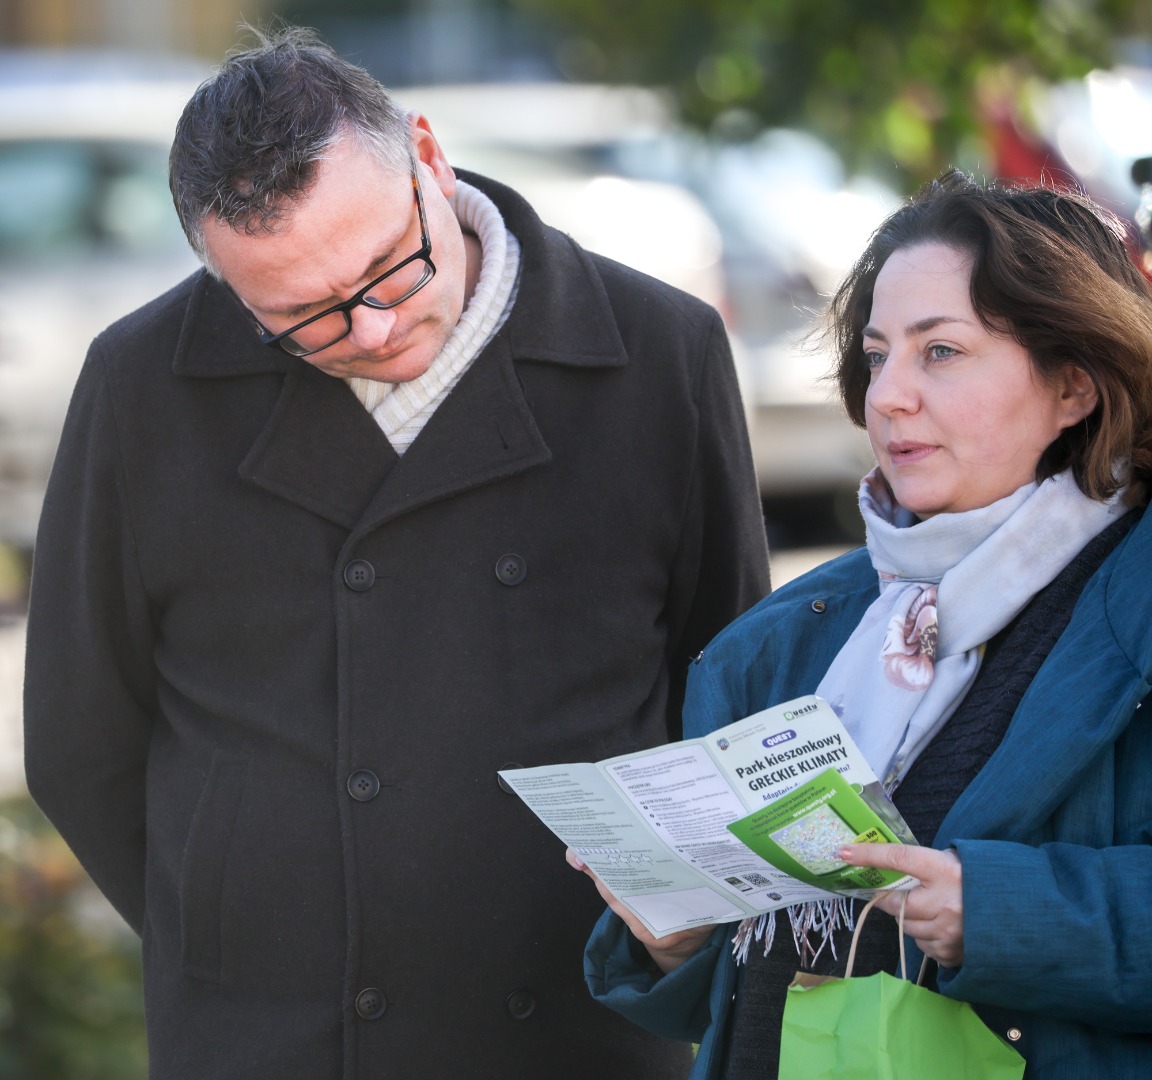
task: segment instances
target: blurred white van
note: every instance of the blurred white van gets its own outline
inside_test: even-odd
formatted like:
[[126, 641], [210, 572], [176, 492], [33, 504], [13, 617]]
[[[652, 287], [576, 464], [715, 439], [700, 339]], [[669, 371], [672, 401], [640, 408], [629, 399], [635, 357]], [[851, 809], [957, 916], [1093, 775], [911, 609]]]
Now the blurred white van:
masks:
[[178, 281], [198, 265], [179, 228], [167, 187], [167, 152], [177, 116], [205, 71], [187, 61], [96, 53], [0, 53], [0, 542], [31, 549], [44, 490], [71, 390], [91, 339], [109, 323]]

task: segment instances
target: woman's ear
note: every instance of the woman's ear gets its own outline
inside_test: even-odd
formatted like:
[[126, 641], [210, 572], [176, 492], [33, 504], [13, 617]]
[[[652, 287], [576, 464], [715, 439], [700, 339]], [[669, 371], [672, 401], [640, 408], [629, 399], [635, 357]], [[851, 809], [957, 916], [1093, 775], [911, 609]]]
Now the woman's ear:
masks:
[[1057, 385], [1060, 391], [1061, 427], [1066, 428], [1074, 426], [1089, 416], [1097, 406], [1099, 399], [1099, 394], [1095, 384], [1088, 372], [1078, 365], [1068, 364], [1062, 370], [1058, 378]]

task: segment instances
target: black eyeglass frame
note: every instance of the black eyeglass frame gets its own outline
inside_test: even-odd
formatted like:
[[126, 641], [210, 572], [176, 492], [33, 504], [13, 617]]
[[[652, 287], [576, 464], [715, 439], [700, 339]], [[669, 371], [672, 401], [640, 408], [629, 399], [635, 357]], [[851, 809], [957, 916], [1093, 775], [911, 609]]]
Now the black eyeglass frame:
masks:
[[[436, 267], [431, 258], [432, 247], [429, 235], [425, 208], [417, 170], [413, 164], [411, 173], [421, 232], [421, 248], [416, 252], [368, 283], [349, 299], [328, 308], [279, 333], [271, 333], [257, 321], [260, 342], [265, 345], [279, 348], [290, 355], [298, 357], [310, 356], [334, 345], [348, 336], [352, 329], [351, 310], [362, 304], [377, 310], [389, 310], [409, 299], [432, 280], [436, 273]], [[309, 325], [337, 313], [344, 315], [345, 330], [326, 344], [314, 349], [300, 350], [286, 340]], [[384, 281], [418, 259], [425, 263], [424, 273], [416, 283], [400, 297], [388, 302], [381, 302], [368, 295]]]

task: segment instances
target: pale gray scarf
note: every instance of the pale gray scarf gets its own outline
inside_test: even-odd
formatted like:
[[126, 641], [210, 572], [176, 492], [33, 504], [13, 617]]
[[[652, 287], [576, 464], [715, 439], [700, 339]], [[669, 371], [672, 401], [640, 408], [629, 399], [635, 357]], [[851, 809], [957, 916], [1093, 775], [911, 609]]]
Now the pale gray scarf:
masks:
[[383, 430], [398, 455], [403, 455], [445, 398], [506, 320], [515, 301], [521, 261], [519, 242], [507, 228], [497, 207], [483, 192], [459, 180], [451, 203], [462, 228], [477, 235], [482, 249], [482, 266], [472, 297], [446, 343], [423, 375], [404, 383], [389, 383], [361, 378], [347, 379], [348, 385]]
[[1127, 510], [1122, 491], [1105, 503], [1082, 494], [1069, 471], [1024, 487], [986, 507], [917, 521], [894, 502], [878, 469], [863, 479], [859, 503], [867, 528], [867, 547], [880, 581], [880, 592], [832, 663], [815, 692], [830, 703], [889, 793], [959, 705], [977, 676], [985, 644], [1016, 617], [1036, 593], [1050, 583], [1094, 536]]

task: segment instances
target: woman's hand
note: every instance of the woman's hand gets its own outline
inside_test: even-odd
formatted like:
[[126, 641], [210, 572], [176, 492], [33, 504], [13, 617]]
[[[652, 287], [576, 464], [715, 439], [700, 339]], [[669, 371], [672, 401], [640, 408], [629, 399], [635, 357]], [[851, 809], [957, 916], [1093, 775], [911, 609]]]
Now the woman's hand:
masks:
[[[904, 917], [904, 931], [912, 936], [922, 951], [945, 968], [961, 967], [964, 953], [961, 861], [953, 850], [942, 851], [920, 846], [896, 844], [858, 844], [845, 847], [838, 852], [844, 861], [856, 866], [867, 866], [900, 871], [918, 879], [920, 884], [908, 891]], [[900, 891], [892, 891], [882, 895], [876, 906], [897, 917], [901, 906]]]
[[590, 877], [607, 906], [623, 920], [632, 934], [647, 950], [662, 973], [667, 974], [688, 960], [702, 949], [714, 930], [713, 926], [696, 928], [656, 938], [639, 922], [633, 913], [614, 896], [597, 876], [570, 847], [565, 856], [569, 865]]

